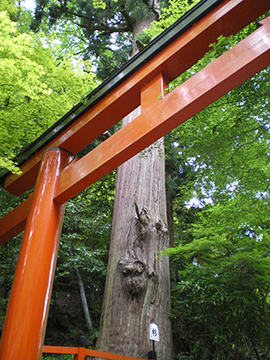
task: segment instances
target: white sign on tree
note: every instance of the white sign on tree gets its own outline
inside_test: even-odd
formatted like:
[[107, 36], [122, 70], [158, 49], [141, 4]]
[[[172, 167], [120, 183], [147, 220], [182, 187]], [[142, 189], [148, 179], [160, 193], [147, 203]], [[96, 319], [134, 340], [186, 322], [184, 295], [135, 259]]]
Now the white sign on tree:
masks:
[[159, 341], [159, 331], [158, 327], [155, 323], [151, 323], [150, 326], [150, 340], [157, 341]]

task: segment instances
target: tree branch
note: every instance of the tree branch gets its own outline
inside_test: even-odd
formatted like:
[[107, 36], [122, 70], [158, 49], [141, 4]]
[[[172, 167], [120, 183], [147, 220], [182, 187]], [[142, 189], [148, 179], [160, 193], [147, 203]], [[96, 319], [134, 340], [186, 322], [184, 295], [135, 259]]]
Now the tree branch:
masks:
[[[132, 30], [130, 23], [130, 21], [129, 23], [123, 13], [124, 18], [128, 22], [117, 26], [109, 26], [104, 24], [94, 24], [94, 26], [91, 26], [94, 30], [97, 30], [103, 33], [102, 35], [111, 34], [117, 32], [121, 33], [123, 32], [127, 32]], [[84, 19], [89, 20], [89, 22], [93, 23], [93, 21], [92, 17], [79, 13], [76, 12], [71, 10], [66, 7], [62, 7], [62, 11], [67, 14], [69, 15], [76, 16], [76, 17]], [[90, 26], [79, 24], [78, 22], [73, 21], [75, 25], [76, 25], [82, 28], [89, 29], [90, 30]]]
[[64, 13], [79, 17], [79, 18], [83, 18], [89, 20], [89, 21], [93, 19], [91, 18], [93, 17], [85, 15], [81, 13], [78, 13], [68, 9], [67, 7], [61, 6], [61, 9]]
[[[129, 29], [128, 25], [117, 26], [115, 27], [103, 26], [105, 25], [99, 26], [97, 25], [92, 27], [93, 29], [101, 32], [100, 36], [110, 34], [117, 32], [120, 33], [129, 31]], [[82, 28], [87, 29], [89, 30], [90, 28], [89, 26], [80, 24], [76, 22], [74, 22], [74, 24]]]
[[142, 0], [144, 4], [145, 4], [147, 8], [155, 14], [157, 20], [159, 18], [160, 14], [160, 7], [156, 6], [156, 4], [155, 0], [152, 1], [152, 3], [147, 0]]
[[127, 11], [126, 12], [124, 5], [123, 8], [120, 9], [120, 11], [122, 15], [126, 21], [128, 28], [130, 32], [133, 32], [134, 22], [129, 15]]
[[250, 337], [250, 340], [252, 345], [257, 359], [260, 360], [260, 357], [258, 352], [256, 348], [256, 346], [252, 337]]

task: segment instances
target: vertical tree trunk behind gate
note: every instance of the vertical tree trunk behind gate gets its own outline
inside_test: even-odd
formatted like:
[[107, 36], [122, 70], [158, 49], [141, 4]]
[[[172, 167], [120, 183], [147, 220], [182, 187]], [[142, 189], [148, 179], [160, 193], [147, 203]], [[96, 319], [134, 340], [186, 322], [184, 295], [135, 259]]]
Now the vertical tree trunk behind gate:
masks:
[[[97, 348], [101, 350], [130, 356], [147, 358], [148, 351], [152, 350], [152, 344], [149, 338], [149, 323], [154, 322], [159, 326], [160, 342], [156, 342], [157, 360], [171, 360], [171, 329], [168, 314], [170, 310], [170, 291], [169, 258], [156, 256], [169, 244], [169, 236], [167, 225], [165, 185], [164, 153], [163, 138], [157, 144], [153, 145], [143, 156], [139, 154], [118, 168], [116, 183], [116, 191], [108, 267], [99, 337], [98, 338]], [[128, 122], [134, 118], [134, 114], [130, 114], [124, 121]]]

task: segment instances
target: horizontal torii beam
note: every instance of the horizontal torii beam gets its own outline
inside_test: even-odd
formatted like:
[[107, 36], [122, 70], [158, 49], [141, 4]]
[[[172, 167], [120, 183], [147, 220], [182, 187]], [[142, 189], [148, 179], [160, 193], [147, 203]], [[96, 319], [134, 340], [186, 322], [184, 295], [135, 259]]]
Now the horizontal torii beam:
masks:
[[159, 74], [163, 73], [172, 81], [201, 58], [209, 49], [209, 44], [215, 42], [219, 35], [227, 36], [234, 34], [263, 14], [270, 8], [269, 1], [265, 0], [225, 0], [218, 7], [214, 9], [157, 54], [149, 61], [99, 102], [91, 108], [76, 121], [24, 164], [21, 167], [23, 174], [18, 176], [14, 174], [9, 175], [5, 181], [4, 188], [8, 191], [18, 196], [32, 187], [35, 183], [42, 154], [45, 149], [53, 147], [60, 147], [69, 151], [73, 154], [77, 153], [91, 142], [133, 110], [140, 105], [140, 94], [141, 90], [145, 85]]
[[0, 220], [0, 246], [6, 242], [24, 230], [26, 222], [31, 206], [33, 193], [31, 193], [27, 199], [3, 217]]
[[[253, 19], [258, 8], [268, 10], [270, 5], [263, 0], [227, 0], [197, 23], [181, 36], [161, 51], [92, 108], [85, 108], [86, 113], [80, 112], [77, 120], [65, 130], [52, 135], [59, 134], [54, 141], [49, 135], [50, 144], [42, 143], [39, 148], [43, 155], [37, 179], [35, 173], [40, 161], [39, 154], [33, 155], [33, 148], [27, 156], [32, 158], [22, 167], [24, 174], [18, 177], [9, 176], [6, 183], [6, 189], [20, 193], [30, 187], [32, 182], [36, 181], [35, 194], [0, 220], [0, 244], [22, 229], [26, 218], [27, 222], [15, 273], [0, 346], [0, 358], [7, 359], [27, 358], [35, 360], [41, 357], [54, 273], [66, 201], [155, 141], [269, 64], [270, 56], [270, 16], [261, 22], [261, 27], [173, 91], [164, 97], [164, 88], [180, 69], [185, 69], [187, 64], [192, 65], [210, 40], [208, 36], [214, 37], [228, 27], [236, 29], [241, 24]], [[132, 110], [136, 105], [141, 105], [141, 114], [135, 119], [78, 161], [71, 156], [69, 147], [80, 148], [86, 142], [110, 124], [117, 122], [122, 115]], [[78, 358], [85, 355], [84, 350], [79, 347]], [[213, 0], [206, 0], [201, 3], [213, 3]]]
[[[58, 203], [63, 203], [139, 152], [152, 143], [176, 127], [263, 68], [270, 64], [270, 17], [260, 21], [261, 27], [200, 71], [180, 86], [161, 99], [157, 99], [163, 88], [162, 81], [167, 77], [159, 74], [141, 89], [142, 104], [142, 113], [135, 119], [78, 161], [74, 161], [62, 170], [59, 184], [56, 192], [55, 199]], [[14, 219], [12, 212], [0, 219], [0, 244], [8, 240], [9, 235], [14, 233]], [[23, 203], [13, 210], [17, 217], [17, 223], [22, 224], [27, 215], [27, 206]], [[146, 100], [150, 91], [153, 102]]]
[[269, 64], [270, 60], [270, 16], [259, 23], [263, 26], [257, 30], [193, 76], [180, 86], [150, 106], [142, 109], [142, 114], [124, 127], [77, 162], [65, 168], [61, 173], [60, 182], [56, 193], [55, 200], [63, 204], [72, 197], [132, 157], [170, 131], [193, 116]]
[[43, 353], [64, 354], [73, 354], [78, 356], [73, 358], [77, 359], [77, 357], [84, 360], [85, 356], [91, 356], [93, 357], [111, 360], [143, 360], [145, 359], [134, 357], [111, 353], [95, 350], [89, 349], [82, 347], [72, 347], [54, 346], [50, 346], [44, 345], [43, 348]]

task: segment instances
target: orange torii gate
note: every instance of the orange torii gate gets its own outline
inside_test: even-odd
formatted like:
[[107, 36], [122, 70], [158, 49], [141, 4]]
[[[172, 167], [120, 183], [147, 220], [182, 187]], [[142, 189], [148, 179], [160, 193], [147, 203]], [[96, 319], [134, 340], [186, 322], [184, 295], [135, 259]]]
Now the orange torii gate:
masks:
[[[191, 66], [205, 54], [210, 43], [215, 41], [218, 36], [234, 34], [270, 9], [270, 0], [203, 0], [177, 23], [178, 29], [173, 28], [163, 34], [151, 44], [107, 82], [87, 97], [85, 103], [77, 106], [33, 144], [23, 154], [21, 167], [22, 175], [0, 174], [0, 178], [6, 190], [18, 196], [36, 183], [34, 193], [24, 202], [0, 220], [0, 244], [4, 243], [20, 232], [25, 229], [9, 302], [0, 349], [0, 360], [40, 359], [42, 350], [58, 246], [66, 201], [139, 152], [266, 66], [270, 64], [270, 17], [260, 21], [260, 28], [218, 58], [169, 94], [164, 94], [165, 87], [180, 74]], [[79, 151], [141, 104], [141, 114], [135, 119], [78, 161], [73, 155]]]

